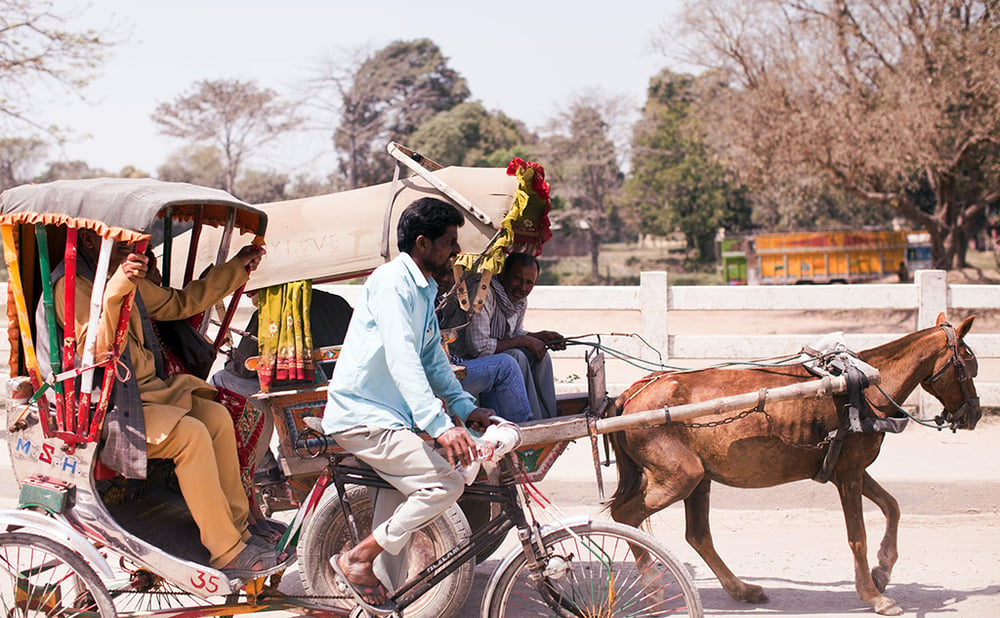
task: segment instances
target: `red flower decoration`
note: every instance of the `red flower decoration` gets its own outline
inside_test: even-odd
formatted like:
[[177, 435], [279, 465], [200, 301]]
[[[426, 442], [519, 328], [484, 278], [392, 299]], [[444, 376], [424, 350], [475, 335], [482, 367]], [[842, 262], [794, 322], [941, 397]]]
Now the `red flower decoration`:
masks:
[[506, 250], [524, 250], [531, 249], [534, 255], [540, 255], [543, 243], [552, 237], [548, 215], [551, 208], [550, 191], [550, 185], [544, 180], [545, 170], [539, 163], [524, 160], [520, 158], [514, 158], [507, 167], [507, 174], [514, 176], [522, 171], [522, 180], [531, 186], [525, 188], [529, 194], [529, 203], [541, 201], [540, 207], [541, 212], [535, 211], [537, 219], [532, 226], [531, 233], [526, 229], [522, 229], [520, 234], [515, 224], [515, 246], [521, 245], [522, 249], [509, 248]]

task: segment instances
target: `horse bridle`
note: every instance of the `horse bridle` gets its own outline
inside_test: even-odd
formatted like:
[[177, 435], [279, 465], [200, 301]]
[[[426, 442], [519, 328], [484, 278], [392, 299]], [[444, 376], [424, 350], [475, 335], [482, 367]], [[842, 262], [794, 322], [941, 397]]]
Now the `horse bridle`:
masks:
[[[954, 328], [949, 323], [941, 323], [940, 328], [945, 332], [947, 339], [947, 345], [951, 352], [951, 356], [944, 366], [922, 383], [925, 389], [932, 393], [931, 388], [943, 375], [949, 368], [953, 368], [962, 391], [964, 402], [947, 420], [943, 414], [934, 418], [935, 422], [940, 425], [950, 422], [952, 430], [961, 425], [963, 420], [974, 424], [979, 418], [971, 418], [979, 408], [979, 398], [975, 394], [973, 379], [978, 375], [978, 361], [972, 349], [963, 341], [958, 338]], [[962, 355], [961, 347], [965, 348], [969, 355], [968, 359]]]

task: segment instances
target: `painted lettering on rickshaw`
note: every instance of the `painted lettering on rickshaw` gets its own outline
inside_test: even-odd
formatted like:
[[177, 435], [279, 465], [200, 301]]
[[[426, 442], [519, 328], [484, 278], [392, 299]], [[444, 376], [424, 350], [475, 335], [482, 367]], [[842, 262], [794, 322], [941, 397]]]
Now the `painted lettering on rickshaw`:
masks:
[[34, 444], [29, 440], [18, 437], [14, 452], [15, 456], [39, 461], [52, 467], [59, 468], [63, 472], [75, 475], [78, 471], [80, 460], [67, 455], [63, 456], [60, 450], [53, 444], [48, 443]]
[[190, 582], [195, 588], [204, 590], [209, 593], [214, 593], [219, 590], [218, 579], [216, 575], [208, 575], [201, 571], [197, 571], [197, 577], [193, 576], [190, 578]]

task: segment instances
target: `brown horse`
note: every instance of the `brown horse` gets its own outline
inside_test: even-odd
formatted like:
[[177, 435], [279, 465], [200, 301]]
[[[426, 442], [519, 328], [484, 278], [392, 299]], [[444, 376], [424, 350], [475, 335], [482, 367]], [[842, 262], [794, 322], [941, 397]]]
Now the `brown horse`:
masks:
[[[766, 487], [815, 477], [829, 447], [819, 446], [838, 425], [838, 409], [845, 404], [844, 396], [778, 402], [728, 423], [705, 429], [677, 424], [615, 433], [612, 437], [619, 471], [619, 485], [608, 506], [614, 519], [637, 527], [654, 513], [679, 500], [685, 500], [686, 540], [696, 549], [733, 599], [756, 603], [768, 601], [761, 587], [743, 582], [729, 570], [714, 548], [709, 523], [709, 494], [713, 480], [733, 487], [754, 488]], [[963, 340], [975, 319], [970, 316], [955, 330], [940, 315], [936, 325], [858, 354], [858, 358], [879, 369], [883, 393], [868, 387], [866, 396], [876, 417], [894, 416], [896, 402], [902, 402], [919, 384], [946, 408], [942, 420], [960, 428], [973, 429], [981, 414], [973, 380], [977, 371], [976, 358]], [[845, 439], [830, 478], [838, 490], [846, 522], [849, 545], [854, 555], [856, 591], [882, 615], [897, 615], [903, 612], [884, 592], [897, 556], [897, 530], [900, 514], [897, 501], [865, 471], [878, 455], [884, 433], [851, 433]], [[632, 386], [615, 402], [623, 414], [712, 399], [814, 379], [800, 366], [745, 369], [714, 369], [683, 373], [659, 372]], [[878, 566], [869, 572], [861, 496], [877, 504], [887, 520], [878, 556]], [[725, 419], [724, 414], [698, 419], [701, 424]]]

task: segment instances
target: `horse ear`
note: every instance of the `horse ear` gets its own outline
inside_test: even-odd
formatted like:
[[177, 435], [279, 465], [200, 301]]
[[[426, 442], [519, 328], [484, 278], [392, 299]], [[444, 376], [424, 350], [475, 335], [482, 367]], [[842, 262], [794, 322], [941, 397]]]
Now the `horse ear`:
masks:
[[972, 315], [965, 319], [962, 323], [956, 330], [957, 335], [960, 339], [964, 337], [970, 330], [974, 320], [976, 316]]
[[938, 316], [936, 321], [936, 325], [938, 326], [947, 322], [944, 312], [940, 312]]

